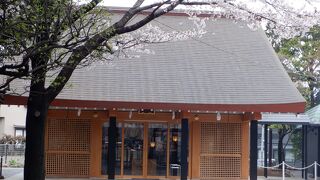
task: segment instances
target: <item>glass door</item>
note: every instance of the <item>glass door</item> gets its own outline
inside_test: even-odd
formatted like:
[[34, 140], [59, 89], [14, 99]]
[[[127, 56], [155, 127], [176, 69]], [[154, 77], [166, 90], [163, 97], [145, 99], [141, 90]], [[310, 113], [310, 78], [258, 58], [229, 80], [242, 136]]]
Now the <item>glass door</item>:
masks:
[[167, 146], [168, 128], [166, 123], [149, 123], [148, 126], [148, 147], [147, 168], [147, 175], [150, 176], [166, 176], [167, 174]]
[[[180, 124], [173, 124], [165, 122], [153, 122], [125, 121], [117, 123], [117, 135], [116, 158], [116, 175], [123, 177], [127, 177], [144, 178], [148, 177], [155, 178], [180, 176], [181, 129]], [[102, 135], [102, 158], [101, 175], [107, 175], [107, 161], [108, 139], [108, 131], [109, 123], [107, 122], [103, 124]]]
[[143, 165], [144, 139], [144, 123], [124, 123], [124, 147], [123, 168], [123, 172], [126, 177], [126, 175], [135, 176], [142, 176], [143, 174]]
[[170, 133], [169, 137], [170, 141], [169, 155], [169, 176], [180, 176], [180, 165], [181, 157], [180, 159], [181, 143], [181, 125], [179, 124], [171, 124], [170, 127]]

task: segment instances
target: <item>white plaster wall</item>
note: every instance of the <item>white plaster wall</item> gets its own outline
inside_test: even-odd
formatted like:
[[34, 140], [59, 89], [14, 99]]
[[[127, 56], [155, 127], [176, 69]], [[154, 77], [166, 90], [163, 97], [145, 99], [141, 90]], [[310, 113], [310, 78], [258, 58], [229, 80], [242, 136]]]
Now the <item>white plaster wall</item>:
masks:
[[11, 105], [10, 106], [6, 105], [0, 105], [0, 126], [3, 126], [1, 127], [0, 128], [0, 137], [1, 137], [6, 134], [6, 135], [10, 135], [14, 136], [14, 127], [16, 126], [25, 127], [25, 123], [26, 115], [27, 110], [25, 106], [21, 106]]
[[4, 117], [0, 117], [0, 139], [4, 133], [4, 124], [5, 118]]

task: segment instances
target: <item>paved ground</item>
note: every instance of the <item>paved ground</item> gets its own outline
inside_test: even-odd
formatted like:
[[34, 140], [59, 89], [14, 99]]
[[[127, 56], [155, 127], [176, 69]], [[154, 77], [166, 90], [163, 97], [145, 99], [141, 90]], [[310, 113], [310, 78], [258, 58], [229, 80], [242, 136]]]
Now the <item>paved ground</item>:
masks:
[[[23, 168], [3, 168], [2, 173], [2, 174], [5, 178], [6, 179], [11, 179], [15, 177], [13, 176], [19, 175], [21, 174], [22, 176]], [[20, 178], [22, 179], [21, 176]]]
[[[23, 180], [23, 168], [3, 168], [3, 174], [5, 178], [5, 179], [10, 180]], [[266, 178], [262, 177], [258, 177], [258, 180], [282, 180], [282, 178], [280, 177], [270, 177]], [[45, 180], [80, 180], [80, 178], [66, 178], [68, 179], [60, 178], [48, 178]], [[304, 180], [301, 178], [285, 178], [285, 180]], [[315, 180], [312, 178], [308, 178], [308, 180]], [[95, 179], [91, 178], [89, 179], [93, 180]], [[84, 180], [89, 180], [87, 179], [81, 179]], [[320, 178], [318, 178], [319, 180], [320, 180]]]
[[[272, 177], [266, 178], [262, 177], [258, 177], [258, 180], [282, 180], [282, 177]], [[289, 177], [291, 178], [287, 177], [286, 176], [285, 180], [305, 180], [301, 178], [293, 178]], [[308, 178], [308, 180], [314, 180], [314, 178]], [[320, 180], [320, 178], [317, 179]]]

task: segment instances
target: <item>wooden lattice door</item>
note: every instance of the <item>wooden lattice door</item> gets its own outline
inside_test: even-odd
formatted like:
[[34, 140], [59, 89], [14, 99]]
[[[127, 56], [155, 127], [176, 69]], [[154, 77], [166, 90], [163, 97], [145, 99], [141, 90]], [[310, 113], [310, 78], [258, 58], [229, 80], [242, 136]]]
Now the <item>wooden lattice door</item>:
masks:
[[91, 134], [90, 119], [61, 119], [49, 118], [47, 121], [47, 129], [46, 166], [46, 176], [71, 177], [89, 177], [90, 161], [90, 136]]
[[205, 122], [201, 122], [200, 126], [201, 130], [200, 138], [201, 142], [200, 157], [200, 175], [201, 179], [236, 179], [240, 178], [241, 174], [241, 123], [221, 123]]

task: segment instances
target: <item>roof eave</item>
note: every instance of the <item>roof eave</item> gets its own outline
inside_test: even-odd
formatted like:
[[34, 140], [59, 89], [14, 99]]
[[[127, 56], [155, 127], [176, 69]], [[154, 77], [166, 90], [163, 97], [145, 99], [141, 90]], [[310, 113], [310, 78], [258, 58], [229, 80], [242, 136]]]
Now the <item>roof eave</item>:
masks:
[[[76, 107], [81, 108], [102, 108], [111, 109], [115, 108], [142, 109], [163, 109], [180, 110], [184, 110], [215, 111], [223, 111], [246, 112], [285, 112], [300, 113], [304, 112], [305, 108], [305, 102], [284, 103], [278, 104], [202, 104], [180, 103], [174, 103], [152, 102], [136, 102], [104, 101], [82, 100], [56, 99], [51, 103], [51, 106], [64, 107], [68, 107], [72, 108]], [[12, 105], [27, 105], [27, 97], [20, 96], [16, 96], [7, 95], [5, 98], [5, 104]]]

